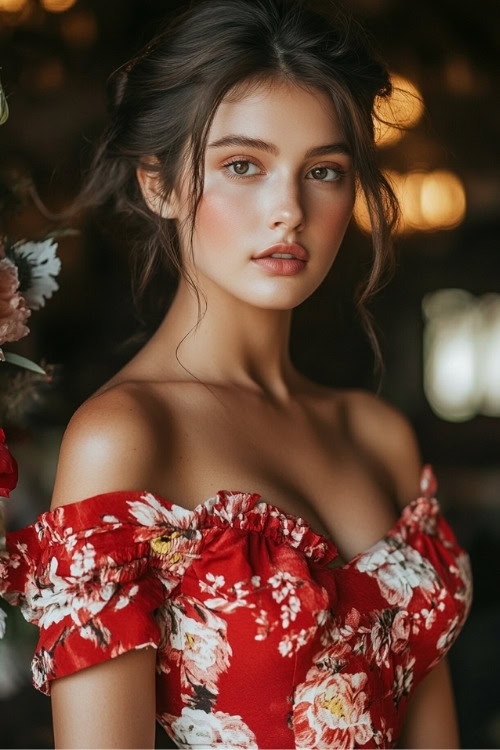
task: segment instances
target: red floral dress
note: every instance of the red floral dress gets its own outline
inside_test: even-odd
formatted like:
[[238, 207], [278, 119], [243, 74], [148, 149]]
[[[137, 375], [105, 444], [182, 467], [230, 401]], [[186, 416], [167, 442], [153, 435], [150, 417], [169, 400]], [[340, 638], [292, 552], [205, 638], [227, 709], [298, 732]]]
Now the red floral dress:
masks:
[[304, 520], [267, 503], [257, 494], [222, 490], [190, 511], [150, 492], [108, 492], [40, 514], [33, 525], [7, 534], [6, 551], [0, 559], [0, 592], [9, 603], [20, 606], [25, 618], [39, 627], [40, 635], [32, 665], [34, 687], [50, 695], [51, 681], [137, 648], [156, 647], [157, 720], [180, 748], [227, 746], [235, 748], [390, 748], [396, 745], [410, 697], [421, 679], [442, 659], [457, 638], [470, 609], [473, 588], [470, 561], [440, 511], [432, 468], [426, 465], [422, 471], [421, 496], [404, 507], [397, 521], [380, 541], [339, 568], [326, 567], [339, 554], [332, 541], [313, 532]]

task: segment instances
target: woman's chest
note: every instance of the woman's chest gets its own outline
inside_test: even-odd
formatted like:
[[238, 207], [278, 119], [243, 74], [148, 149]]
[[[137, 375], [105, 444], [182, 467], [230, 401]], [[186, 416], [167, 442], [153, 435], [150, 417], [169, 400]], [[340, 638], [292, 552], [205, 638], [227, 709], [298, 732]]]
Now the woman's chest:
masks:
[[253, 398], [245, 399], [240, 396], [237, 400], [226, 398], [224, 408], [218, 409], [201, 399], [169, 401], [168, 424], [163, 439], [168, 448], [162, 453], [163, 459], [157, 466], [153, 489], [178, 505], [190, 509], [222, 490], [258, 493], [262, 500], [306, 521], [315, 532], [331, 539], [339, 550], [339, 557], [332, 563], [333, 567], [342, 564], [380, 539], [398, 517], [383, 468], [347, 434], [337, 404], [327, 402], [302, 404], [289, 410], [276, 409]]

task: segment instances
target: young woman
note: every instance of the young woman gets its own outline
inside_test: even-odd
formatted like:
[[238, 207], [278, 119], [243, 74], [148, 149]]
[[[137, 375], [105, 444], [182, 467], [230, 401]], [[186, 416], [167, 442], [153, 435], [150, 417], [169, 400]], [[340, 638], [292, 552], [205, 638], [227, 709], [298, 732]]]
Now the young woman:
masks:
[[395, 216], [395, 200], [376, 164], [373, 130], [374, 98], [390, 95], [389, 75], [349, 26], [291, 0], [212, 0], [192, 5], [116, 76], [113, 117], [98, 149], [83, 200], [103, 204], [112, 196], [122, 211], [144, 221], [149, 233], [141, 248], [144, 284], [161, 263], [177, 281], [175, 294], [153, 336], [127, 365], [76, 411], [64, 435], [51, 507], [32, 526], [8, 534], [2, 594], [41, 629], [33, 664], [34, 686], [52, 697], [56, 747], [154, 747], [155, 717], [178, 747], [292, 748], [459, 747], [457, 723], [446, 655], [463, 625], [471, 604], [470, 561], [439, 510], [431, 468], [422, 466], [414, 431], [401, 413], [369, 392], [322, 387], [303, 376], [289, 358], [291, 312], [320, 286], [332, 266], [352, 214], [356, 191], [363, 191], [373, 219], [373, 266], [358, 300], [361, 310], [390, 260], [389, 239]]

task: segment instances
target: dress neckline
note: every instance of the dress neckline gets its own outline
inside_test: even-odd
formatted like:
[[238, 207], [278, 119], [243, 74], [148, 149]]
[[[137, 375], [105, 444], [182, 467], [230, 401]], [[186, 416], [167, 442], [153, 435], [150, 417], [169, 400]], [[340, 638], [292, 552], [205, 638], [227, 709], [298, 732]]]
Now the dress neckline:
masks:
[[[83, 508], [89, 510], [111, 496], [117, 498], [127, 497], [129, 504], [139, 499], [151, 499], [167, 514], [172, 514], [177, 528], [192, 529], [214, 526], [228, 526], [265, 532], [292, 546], [306, 551], [306, 555], [323, 566], [340, 556], [337, 546], [330, 538], [312, 529], [308, 521], [302, 517], [286, 511], [264, 499], [260, 493], [221, 489], [212, 496], [200, 502], [192, 509], [176, 504], [159, 494], [151, 491], [130, 491], [122, 490], [105, 492], [77, 501], [56, 507], [39, 515], [37, 522], [40, 528], [56, 527], [63, 532], [72, 522], [73, 514], [76, 519]], [[340, 566], [332, 566], [330, 570], [340, 570], [349, 568], [357, 561], [368, 554], [378, 545], [405, 523], [429, 526], [429, 517], [439, 511], [440, 505], [434, 496], [437, 486], [432, 466], [427, 464], [422, 467], [420, 479], [420, 495], [402, 507], [401, 511], [393, 524], [378, 541]], [[96, 515], [95, 523], [111, 517], [101, 513]]]

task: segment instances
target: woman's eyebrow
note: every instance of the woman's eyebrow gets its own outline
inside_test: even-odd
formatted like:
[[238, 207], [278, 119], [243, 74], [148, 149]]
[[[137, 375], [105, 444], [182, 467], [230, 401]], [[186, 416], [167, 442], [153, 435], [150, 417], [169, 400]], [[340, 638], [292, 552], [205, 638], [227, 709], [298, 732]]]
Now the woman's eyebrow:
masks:
[[[208, 148], [217, 148], [229, 146], [239, 146], [257, 149], [265, 151], [275, 155], [279, 154], [278, 146], [260, 139], [253, 138], [241, 135], [230, 134], [208, 144]], [[338, 142], [314, 147], [306, 152], [305, 157], [320, 156], [332, 153], [342, 153], [350, 155], [350, 150], [348, 146], [345, 142]]]

